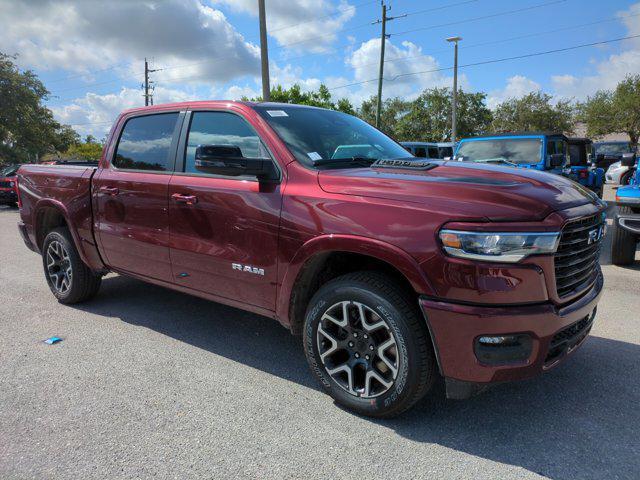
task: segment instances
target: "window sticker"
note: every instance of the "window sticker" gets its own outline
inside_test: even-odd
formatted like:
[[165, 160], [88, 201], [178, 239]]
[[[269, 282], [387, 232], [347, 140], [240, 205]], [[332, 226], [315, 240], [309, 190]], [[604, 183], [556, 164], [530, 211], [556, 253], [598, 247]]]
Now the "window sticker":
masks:
[[272, 117], [288, 117], [288, 115], [285, 111], [281, 110], [267, 110], [267, 113]]
[[316, 160], [320, 160], [323, 158], [316, 152], [308, 152], [307, 154], [310, 159], [315, 161]]

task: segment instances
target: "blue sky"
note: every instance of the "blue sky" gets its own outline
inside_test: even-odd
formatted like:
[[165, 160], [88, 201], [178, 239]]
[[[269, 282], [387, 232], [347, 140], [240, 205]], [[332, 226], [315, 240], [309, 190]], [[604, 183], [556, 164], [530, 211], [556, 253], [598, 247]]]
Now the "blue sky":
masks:
[[[141, 86], [144, 56], [153, 59], [156, 103], [197, 99], [233, 99], [260, 93], [257, 0], [172, 0], [152, 2], [43, 0], [23, 1], [0, 0], [0, 51], [19, 54], [18, 64], [36, 71], [54, 96], [49, 103], [59, 121], [72, 124], [80, 133], [102, 137], [119, 111], [143, 104]], [[451, 85], [453, 50], [444, 38], [460, 34], [460, 65], [604, 41], [640, 34], [640, 2], [617, 0], [438, 0], [434, 1], [398, 0], [389, 2], [392, 16], [409, 15], [389, 21], [384, 95], [414, 98], [423, 88]], [[272, 84], [299, 84], [306, 89], [316, 89], [321, 82], [329, 86], [335, 98], [348, 97], [356, 106], [375, 92], [378, 66], [380, 26], [371, 23], [380, 17], [380, 1], [340, 0], [266, 0]], [[488, 92], [491, 107], [505, 99], [541, 89], [559, 98], [581, 99], [601, 88], [611, 88], [628, 73], [640, 73], [640, 38], [557, 53], [460, 69], [462, 87], [468, 90]]]

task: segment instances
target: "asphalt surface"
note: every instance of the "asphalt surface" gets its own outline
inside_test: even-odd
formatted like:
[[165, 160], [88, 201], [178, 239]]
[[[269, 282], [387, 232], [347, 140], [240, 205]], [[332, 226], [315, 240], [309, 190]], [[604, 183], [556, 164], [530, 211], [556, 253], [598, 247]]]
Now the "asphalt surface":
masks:
[[[602, 257], [606, 289], [590, 339], [570, 360], [535, 380], [502, 385], [462, 403], [443, 399], [441, 390], [398, 419], [378, 421], [360, 417], [338, 408], [317, 386], [307, 368], [300, 340], [272, 320], [116, 275], [106, 277], [99, 295], [91, 302], [73, 308], [56, 303], [43, 278], [40, 258], [25, 248], [15, 227], [18, 212], [0, 207], [0, 478], [273, 478], [468, 478], [637, 479], [640, 475], [640, 251], [632, 268], [610, 266], [607, 243]], [[43, 340], [54, 335], [65, 339], [50, 347]]]

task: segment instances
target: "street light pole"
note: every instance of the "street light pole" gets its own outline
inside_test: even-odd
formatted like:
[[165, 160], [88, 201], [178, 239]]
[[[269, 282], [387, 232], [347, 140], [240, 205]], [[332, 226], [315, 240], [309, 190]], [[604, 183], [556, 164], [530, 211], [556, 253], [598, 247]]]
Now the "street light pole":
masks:
[[457, 85], [458, 63], [458, 42], [462, 40], [462, 37], [456, 36], [454, 37], [450, 37], [446, 39], [449, 43], [454, 43], [454, 78], [453, 82], [452, 105], [452, 126], [451, 141], [456, 143], [457, 137], [457, 97], [458, 89]]

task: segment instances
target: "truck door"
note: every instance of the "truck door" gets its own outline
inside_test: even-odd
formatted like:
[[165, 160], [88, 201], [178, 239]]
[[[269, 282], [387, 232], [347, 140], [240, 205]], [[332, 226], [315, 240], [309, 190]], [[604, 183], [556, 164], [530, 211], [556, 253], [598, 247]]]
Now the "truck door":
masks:
[[187, 115], [177, 154], [176, 171], [169, 184], [169, 196], [170, 252], [175, 283], [206, 293], [271, 310], [275, 310], [278, 229], [282, 198], [280, 185], [267, 185], [259, 183], [255, 177], [224, 176], [201, 173], [195, 168], [195, 150], [198, 145], [224, 145], [240, 152], [243, 157], [270, 157], [257, 133], [243, 117], [227, 111], [196, 111]]
[[166, 112], [132, 117], [126, 120], [109, 165], [99, 171], [93, 181], [95, 199], [95, 228], [102, 255], [109, 266], [116, 270], [165, 281], [171, 281], [172, 277], [169, 255], [168, 186], [173, 170], [175, 151], [181, 120], [185, 113]]

